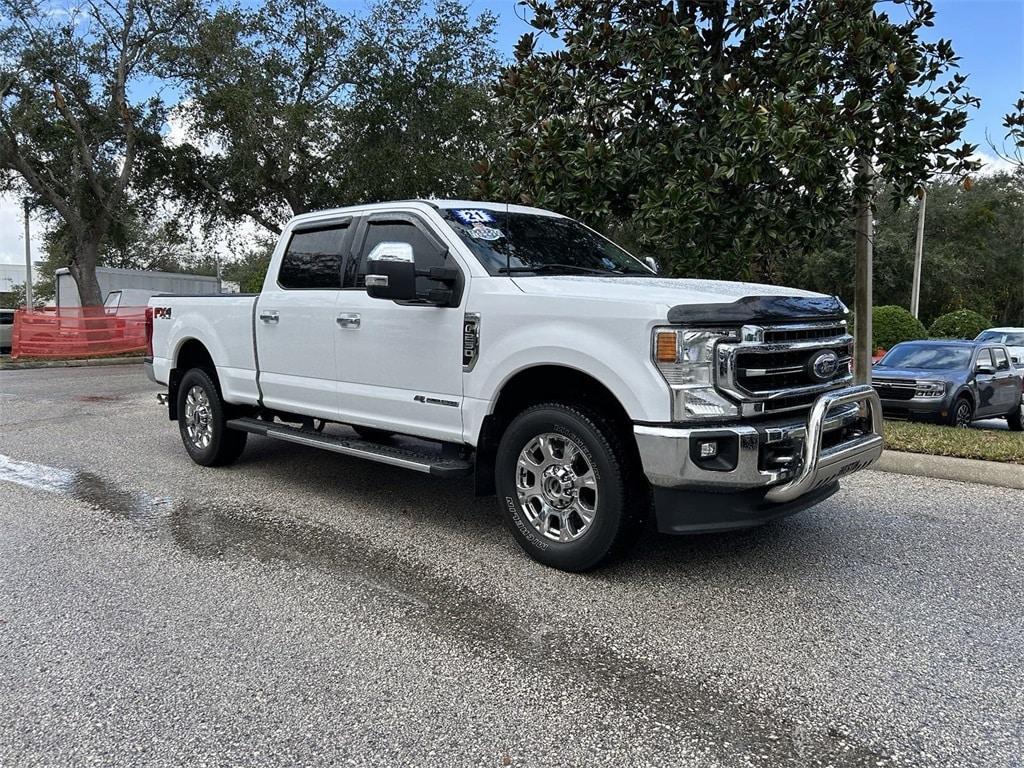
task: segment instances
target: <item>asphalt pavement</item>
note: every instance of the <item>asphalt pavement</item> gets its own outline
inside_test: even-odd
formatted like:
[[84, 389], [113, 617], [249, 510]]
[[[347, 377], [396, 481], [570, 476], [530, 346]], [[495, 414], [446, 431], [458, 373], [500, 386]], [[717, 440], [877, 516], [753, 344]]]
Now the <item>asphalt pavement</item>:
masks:
[[0, 372], [0, 766], [106, 765], [701, 766], [1024, 766], [1024, 492], [869, 471], [847, 478], [840, 493], [813, 510], [753, 531], [682, 539], [645, 534], [626, 560], [596, 573], [571, 576], [530, 562], [503, 528], [493, 499], [473, 499], [472, 487], [256, 437], [233, 468], [205, 469], [192, 464], [138, 366]]

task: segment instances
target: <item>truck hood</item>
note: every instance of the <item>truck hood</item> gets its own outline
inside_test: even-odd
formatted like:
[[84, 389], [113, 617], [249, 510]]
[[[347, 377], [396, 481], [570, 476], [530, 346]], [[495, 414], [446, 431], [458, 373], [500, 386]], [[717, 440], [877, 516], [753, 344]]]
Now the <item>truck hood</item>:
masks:
[[772, 310], [784, 317], [835, 316], [842, 305], [832, 297], [799, 289], [752, 283], [694, 279], [677, 279], [646, 277], [607, 277], [583, 275], [514, 277], [514, 282], [524, 293], [557, 297], [637, 303], [653, 306], [657, 314], [663, 317], [667, 314], [672, 322], [685, 322], [691, 318], [702, 321], [724, 312], [722, 321], [742, 320], [748, 315], [752, 321], [764, 307], [758, 300], [764, 297], [779, 298]]
[[665, 305], [711, 303], [726, 303], [750, 296], [778, 296], [819, 297], [823, 295], [797, 289], [752, 283], [693, 279], [676, 279], [648, 277], [605, 277], [585, 275], [561, 276], [514, 277], [515, 284], [527, 294], [543, 294], [624, 301], [632, 300]]
[[957, 379], [965, 377], [966, 371], [958, 369], [922, 369], [887, 367], [882, 367], [875, 365], [872, 369], [872, 377], [877, 379], [908, 380], [936, 380]]

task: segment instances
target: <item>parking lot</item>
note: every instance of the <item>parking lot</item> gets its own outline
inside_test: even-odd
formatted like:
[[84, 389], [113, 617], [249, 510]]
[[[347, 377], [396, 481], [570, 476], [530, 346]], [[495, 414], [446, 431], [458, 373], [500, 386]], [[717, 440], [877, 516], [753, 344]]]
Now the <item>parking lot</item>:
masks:
[[0, 371], [0, 712], [0, 765], [378, 765], [1021, 766], [1024, 752], [1024, 499], [1019, 491], [869, 472], [849, 478], [840, 493], [814, 510], [750, 532], [687, 538], [644, 535], [625, 562], [583, 577], [547, 569], [527, 559], [502, 527], [493, 499], [473, 499], [473, 487], [254, 437], [238, 465], [205, 470], [190, 462], [139, 366], [133, 366]]

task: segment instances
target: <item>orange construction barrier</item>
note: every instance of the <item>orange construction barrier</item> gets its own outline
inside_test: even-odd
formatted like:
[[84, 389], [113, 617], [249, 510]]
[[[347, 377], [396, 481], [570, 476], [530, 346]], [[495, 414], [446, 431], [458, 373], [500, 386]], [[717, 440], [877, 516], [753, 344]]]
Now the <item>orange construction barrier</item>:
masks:
[[73, 307], [69, 308], [45, 308], [29, 311], [22, 309], [16, 311], [12, 333], [11, 357], [85, 357], [108, 356], [136, 351], [143, 352], [147, 347], [146, 324], [146, 307]]

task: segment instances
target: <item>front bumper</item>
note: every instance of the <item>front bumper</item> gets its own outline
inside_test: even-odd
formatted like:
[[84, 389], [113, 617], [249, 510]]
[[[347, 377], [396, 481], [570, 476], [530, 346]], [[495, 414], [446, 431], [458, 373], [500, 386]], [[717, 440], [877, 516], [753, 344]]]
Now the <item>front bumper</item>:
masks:
[[[839, 477], [870, 466], [882, 454], [882, 408], [877, 393], [869, 386], [855, 386], [823, 394], [815, 400], [805, 420], [768, 422], [763, 424], [727, 424], [687, 428], [635, 425], [634, 430], [645, 474], [654, 487], [658, 528], [667, 532], [692, 532], [751, 526], [807, 507], [835, 493]], [[715, 440], [722, 460], [701, 460], [699, 445]]]
[[916, 397], [904, 400], [885, 398], [880, 399], [883, 414], [888, 417], [911, 419], [915, 418], [941, 420], [946, 418], [953, 403], [953, 396], [948, 393], [940, 397], [929, 398], [923, 397]]

